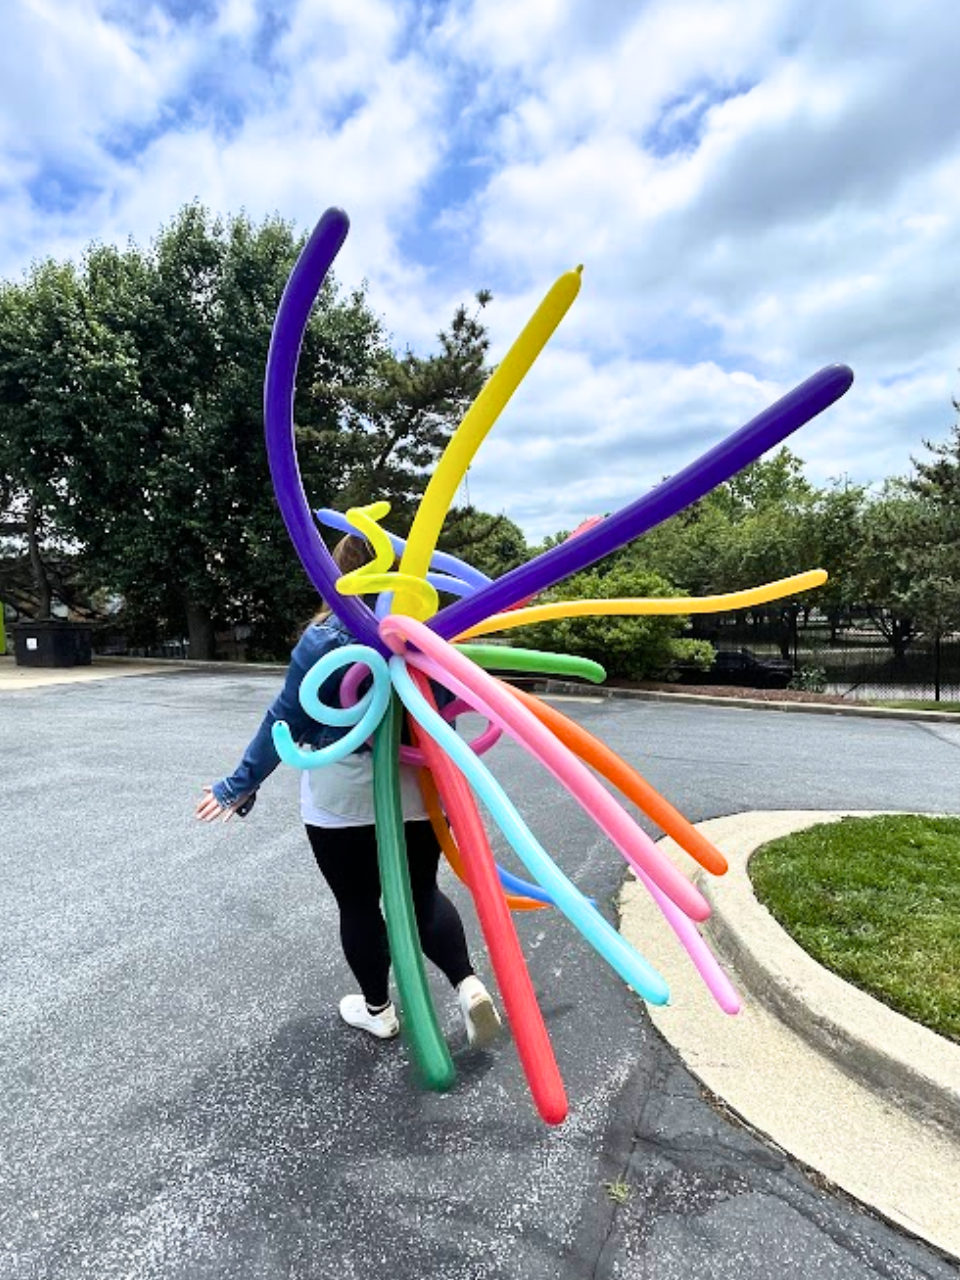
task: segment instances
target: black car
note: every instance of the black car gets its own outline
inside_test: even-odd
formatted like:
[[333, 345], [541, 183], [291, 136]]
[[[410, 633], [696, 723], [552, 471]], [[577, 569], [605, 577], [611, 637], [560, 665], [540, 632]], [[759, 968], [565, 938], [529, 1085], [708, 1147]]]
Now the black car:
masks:
[[717, 650], [713, 666], [706, 672], [695, 672], [686, 667], [681, 673], [681, 680], [690, 683], [708, 683], [759, 688], [787, 688], [795, 672], [792, 663], [778, 658], [756, 655], [746, 647], [735, 650]]

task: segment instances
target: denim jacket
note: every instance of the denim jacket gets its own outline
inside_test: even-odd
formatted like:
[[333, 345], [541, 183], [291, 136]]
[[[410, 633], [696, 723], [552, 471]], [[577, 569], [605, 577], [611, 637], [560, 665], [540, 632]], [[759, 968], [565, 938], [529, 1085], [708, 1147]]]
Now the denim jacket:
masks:
[[[220, 805], [226, 808], [245, 795], [251, 796], [281, 763], [272, 739], [272, 725], [279, 720], [287, 721], [294, 740], [300, 745], [322, 747], [339, 739], [348, 731], [348, 726], [328, 726], [317, 722], [304, 711], [299, 700], [299, 688], [304, 677], [320, 658], [332, 650], [354, 642], [354, 638], [337, 617], [333, 615], [326, 620], [309, 626], [293, 650], [282, 690], [267, 712], [257, 732], [247, 747], [240, 763], [232, 774], [213, 783], [212, 791]], [[324, 703], [335, 702], [344, 670], [337, 670], [319, 689], [319, 700]], [[252, 799], [242, 807], [241, 814], [250, 811]]]
[[[350, 726], [331, 726], [318, 723], [304, 711], [299, 701], [299, 688], [304, 677], [320, 658], [332, 650], [355, 642], [355, 638], [334, 614], [323, 622], [313, 624], [306, 629], [292, 653], [283, 688], [267, 712], [257, 732], [247, 747], [240, 763], [232, 774], [213, 783], [212, 792], [222, 807], [228, 807], [244, 796], [249, 797], [237, 812], [242, 817], [254, 806], [256, 791], [281, 763], [272, 739], [272, 725], [279, 720], [286, 720], [293, 738], [298, 744], [320, 748], [338, 740], [348, 732]], [[332, 673], [320, 688], [318, 696], [321, 703], [338, 705], [338, 693], [344, 669]], [[438, 705], [442, 707], [453, 700], [453, 694], [431, 682]]]

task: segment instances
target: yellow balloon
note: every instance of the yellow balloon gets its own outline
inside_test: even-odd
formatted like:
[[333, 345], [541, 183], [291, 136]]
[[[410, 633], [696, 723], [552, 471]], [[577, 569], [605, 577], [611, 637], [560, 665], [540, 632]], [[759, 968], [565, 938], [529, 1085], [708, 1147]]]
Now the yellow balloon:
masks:
[[[525, 376], [579, 292], [582, 266], [564, 273], [552, 286], [527, 324], [474, 402], [447, 446], [421, 500], [400, 565], [401, 573], [420, 580], [424, 579], [445, 518], [459, 486], [476, 452], [508, 401]], [[415, 604], [405, 584], [397, 593], [394, 611], [411, 613]]]
[[349, 509], [345, 516], [348, 522], [366, 537], [374, 553], [374, 560], [337, 580], [337, 590], [344, 595], [363, 595], [381, 591], [396, 591], [403, 586], [412, 603], [410, 613], [417, 619], [429, 617], [437, 610], [439, 599], [436, 589], [424, 579], [392, 571], [395, 555], [389, 538], [378, 522], [390, 512], [389, 502], [382, 501], [362, 507]]
[[687, 598], [673, 597], [598, 599], [563, 601], [513, 610], [491, 616], [456, 637], [458, 642], [494, 632], [509, 630], [529, 624], [566, 618], [592, 616], [654, 615], [667, 616], [721, 612], [756, 606], [820, 586], [827, 580], [827, 571], [816, 569], [743, 591], [712, 596]]

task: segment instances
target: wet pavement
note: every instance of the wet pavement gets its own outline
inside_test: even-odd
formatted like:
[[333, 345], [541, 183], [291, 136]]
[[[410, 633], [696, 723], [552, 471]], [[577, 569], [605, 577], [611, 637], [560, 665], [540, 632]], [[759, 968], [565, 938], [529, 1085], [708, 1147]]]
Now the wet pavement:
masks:
[[[3, 1280], [365, 1279], [382, 1275], [470, 1280], [606, 1277], [947, 1277], [958, 1268], [806, 1178], [789, 1160], [717, 1111], [651, 1026], [641, 1006], [561, 919], [541, 913], [518, 922], [572, 1105], [566, 1125], [550, 1131], [535, 1116], [510, 1042], [484, 1054], [468, 1050], [448, 992], [434, 984], [460, 1077], [454, 1092], [441, 1097], [416, 1090], [404, 1045], [376, 1043], [340, 1025], [335, 1005], [350, 983], [338, 946], [334, 910], [298, 824], [296, 776], [278, 771], [247, 821], [202, 828], [191, 816], [199, 785], [232, 767], [277, 684], [276, 675], [185, 673], [27, 690], [0, 696], [0, 905], [4, 926], [0, 950], [0, 1276]], [[564, 703], [565, 708], [634, 762], [694, 820], [750, 808], [960, 808], [956, 784], [960, 727], [633, 703]], [[609, 910], [623, 876], [620, 859], [588, 821], [518, 749], [505, 744], [488, 758], [547, 848], [576, 882]], [[486, 964], [463, 893], [454, 885], [482, 971]]]

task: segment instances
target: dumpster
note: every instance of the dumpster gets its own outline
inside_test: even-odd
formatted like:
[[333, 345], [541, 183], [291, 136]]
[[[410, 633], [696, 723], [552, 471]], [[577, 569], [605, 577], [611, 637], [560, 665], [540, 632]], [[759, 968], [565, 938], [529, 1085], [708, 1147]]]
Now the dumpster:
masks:
[[52, 619], [40, 621], [21, 621], [12, 627], [15, 661], [17, 666], [50, 667], [67, 667], [92, 664], [92, 627], [81, 624]]

